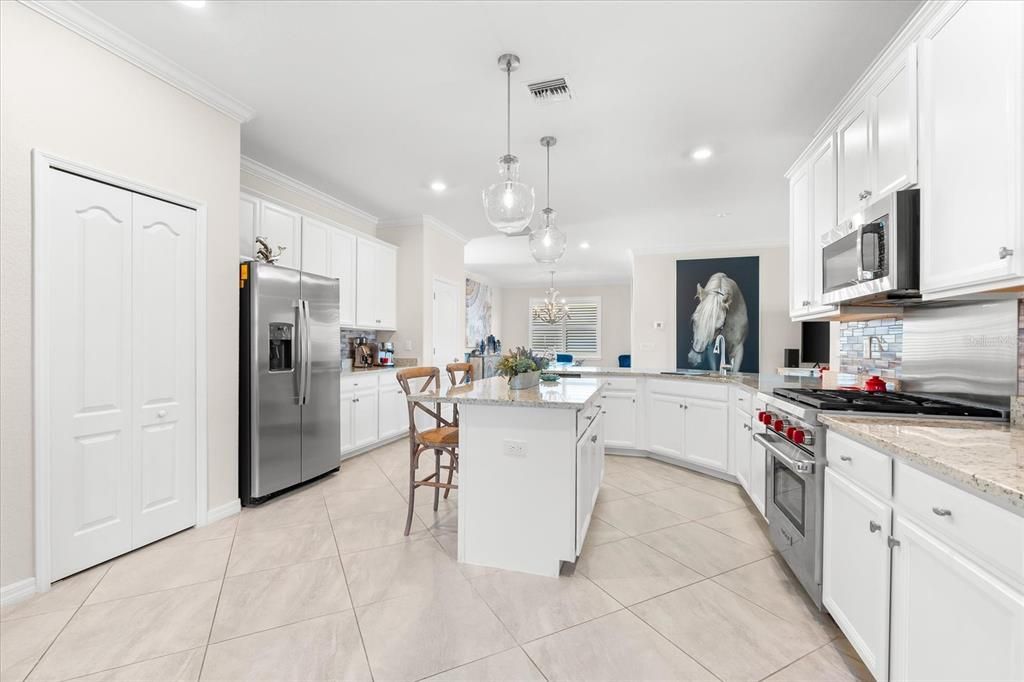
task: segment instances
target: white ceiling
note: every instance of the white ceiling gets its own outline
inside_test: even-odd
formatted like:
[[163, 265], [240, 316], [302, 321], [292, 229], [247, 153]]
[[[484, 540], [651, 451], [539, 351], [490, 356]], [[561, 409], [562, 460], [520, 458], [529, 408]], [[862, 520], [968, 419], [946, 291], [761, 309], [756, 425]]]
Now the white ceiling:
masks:
[[[496, 161], [504, 151], [505, 82], [495, 62], [507, 50], [519, 54], [523, 67], [513, 74], [512, 151], [521, 158], [523, 180], [537, 186], [538, 208], [543, 207], [544, 153], [537, 140], [545, 134], [559, 137], [552, 151], [552, 203], [570, 237], [570, 251], [558, 267], [560, 284], [629, 280], [629, 249], [695, 250], [727, 244], [784, 243], [787, 230], [787, 191], [783, 174], [818, 126], [918, 4], [917, 0], [902, 2], [847, 1], [673, 2], [210, 2], [198, 11], [176, 2], [102, 1], [82, 3], [90, 10], [256, 110], [255, 118], [242, 126], [242, 153], [385, 219], [430, 213], [473, 240], [466, 247], [467, 268], [505, 284], [545, 283], [548, 275], [530, 259], [526, 240], [498, 237], [483, 217], [479, 191], [496, 178]], [[571, 103], [532, 103], [524, 83], [567, 75], [576, 97]], [[706, 163], [690, 160], [689, 152], [704, 144], [716, 152]], [[450, 188], [438, 197], [427, 186], [439, 178]], [[585, 238], [593, 247], [585, 252], [577, 244]]]

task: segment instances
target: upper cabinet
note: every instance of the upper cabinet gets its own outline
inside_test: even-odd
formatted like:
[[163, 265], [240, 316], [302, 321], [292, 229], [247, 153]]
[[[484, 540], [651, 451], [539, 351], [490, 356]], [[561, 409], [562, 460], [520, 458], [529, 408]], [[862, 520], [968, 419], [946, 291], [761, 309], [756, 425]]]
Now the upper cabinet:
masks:
[[822, 302], [822, 279], [821, 238], [836, 226], [837, 201], [836, 196], [836, 157], [834, 140], [830, 136], [814, 152], [803, 167], [797, 169], [790, 177], [790, 316], [796, 319], [808, 319], [829, 315], [835, 308]]
[[256, 228], [256, 237], [263, 237], [275, 254], [281, 249], [281, 254], [276, 263], [282, 266], [298, 269], [301, 267], [301, 216], [295, 212], [267, 201], [260, 200], [259, 221]]
[[869, 168], [869, 116], [866, 100], [862, 100], [839, 126], [837, 133], [838, 147], [838, 195], [841, 220], [849, 219], [863, 208], [872, 195]]
[[810, 230], [810, 177], [807, 165], [794, 171], [790, 179], [790, 196], [789, 200], [790, 220], [790, 313], [792, 317], [798, 317], [807, 313], [810, 305], [810, 275], [812, 236]]
[[969, 2], [949, 8], [928, 25], [920, 41], [921, 145], [920, 153], [922, 230], [921, 235], [921, 290], [928, 299], [1024, 285], [1024, 190], [1022, 122], [1024, 11], [1020, 2]]
[[397, 272], [397, 252], [395, 247], [367, 239], [359, 238], [357, 243], [356, 288], [357, 292], [356, 309], [356, 323], [359, 328], [368, 328], [395, 329], [397, 320], [396, 282]]
[[256, 234], [256, 227], [259, 217], [259, 199], [241, 192], [239, 207], [239, 224], [240, 260], [252, 260], [255, 256], [255, 247], [254, 242]]
[[356, 293], [356, 236], [317, 219], [303, 216], [302, 221], [302, 271], [338, 279], [340, 299], [339, 306], [339, 317], [340, 325], [355, 325]]

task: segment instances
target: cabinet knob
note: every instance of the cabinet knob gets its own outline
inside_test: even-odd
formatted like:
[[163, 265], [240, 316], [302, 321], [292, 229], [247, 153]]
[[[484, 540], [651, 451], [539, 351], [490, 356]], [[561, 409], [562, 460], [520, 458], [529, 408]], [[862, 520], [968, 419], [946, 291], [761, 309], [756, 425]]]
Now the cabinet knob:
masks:
[[591, 436], [590, 441], [596, 443], [597, 441], [597, 435], [595, 434]]
[[869, 521], [869, 530], [872, 534], [881, 530], [881, 525], [874, 521]]
[[804, 300], [801, 305], [805, 307], [809, 306], [811, 302], [808, 300]]
[[841, 461], [852, 462], [852, 457], [847, 455], [841, 455], [840, 458]]
[[865, 190], [861, 192], [860, 192], [858, 196], [861, 200], [869, 198], [872, 194], [873, 193], [869, 190]]
[[166, 417], [168, 411], [164, 410], [159, 410], [156, 414], [157, 418], [162, 418]]
[[952, 515], [951, 510], [944, 508], [937, 507], [933, 507], [932, 510], [935, 515], [942, 517], [947, 517]]
[[1014, 250], [1010, 248], [1005, 247], [1000, 247], [998, 254], [1000, 259], [1005, 259], [1013, 255], [1014, 255]]

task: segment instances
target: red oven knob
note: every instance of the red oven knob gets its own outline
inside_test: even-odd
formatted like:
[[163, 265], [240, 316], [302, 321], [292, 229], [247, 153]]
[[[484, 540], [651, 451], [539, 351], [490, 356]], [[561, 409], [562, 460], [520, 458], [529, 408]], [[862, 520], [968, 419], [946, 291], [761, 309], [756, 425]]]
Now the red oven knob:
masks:
[[789, 436], [792, 441], [797, 444], [804, 444], [806, 436], [806, 432], [801, 429], [792, 429], [792, 435]]
[[774, 416], [770, 411], [766, 411], [761, 414], [761, 422], [767, 426], [771, 426], [774, 420]]
[[762, 410], [763, 411], [758, 411], [757, 416], [757, 421], [762, 424], [766, 423], [766, 419], [768, 414], [767, 412]]
[[773, 426], [774, 430], [781, 433], [789, 426], [788, 420], [782, 419], [776, 419]]

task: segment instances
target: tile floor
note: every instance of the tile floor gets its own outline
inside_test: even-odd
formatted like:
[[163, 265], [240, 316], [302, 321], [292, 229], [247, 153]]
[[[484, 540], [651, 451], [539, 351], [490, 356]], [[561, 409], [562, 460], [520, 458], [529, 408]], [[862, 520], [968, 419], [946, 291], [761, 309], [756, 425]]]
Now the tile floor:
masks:
[[455, 563], [457, 494], [433, 513], [430, 492], [418, 494], [413, 534], [403, 538], [406, 444], [402, 440], [344, 463], [340, 472], [306, 488], [207, 527], [187, 531], [55, 584], [50, 592], [0, 611], [0, 676], [4, 680], [420, 680], [847, 680], [871, 678], [833, 623], [810, 604], [766, 540], [763, 522], [736, 486], [652, 460], [611, 456], [585, 551], [571, 577], [546, 578]]

